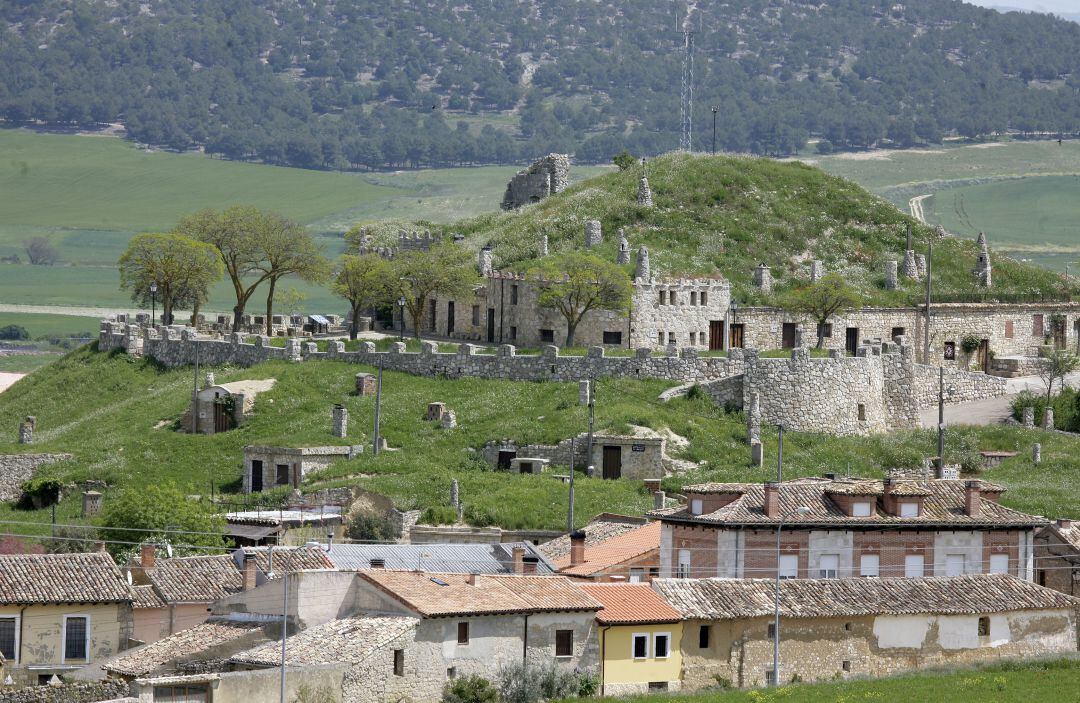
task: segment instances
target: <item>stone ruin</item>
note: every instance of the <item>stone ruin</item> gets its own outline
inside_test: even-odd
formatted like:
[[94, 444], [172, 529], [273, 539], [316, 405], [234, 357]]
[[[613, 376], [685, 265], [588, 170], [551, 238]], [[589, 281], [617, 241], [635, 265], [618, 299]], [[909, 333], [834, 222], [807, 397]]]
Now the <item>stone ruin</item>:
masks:
[[518, 172], [508, 183], [501, 205], [502, 210], [512, 210], [530, 204], [538, 202], [544, 198], [564, 190], [568, 184], [570, 164], [569, 157], [564, 154], [550, 154], [533, 163], [530, 167]]
[[332, 414], [332, 433], [334, 437], [341, 438], [347, 437], [347, 432], [349, 415], [347, 408], [339, 404], [333, 407]]
[[810, 275], [810, 282], [813, 283], [821, 279], [824, 275], [824, 266], [822, 260], [814, 260], [811, 262]]
[[918, 280], [919, 276], [918, 267], [914, 250], [909, 249], [905, 251], [903, 266], [903, 274], [905, 278]]
[[772, 289], [772, 279], [770, 267], [766, 263], [761, 263], [755, 268], [753, 278], [754, 286], [764, 293], [769, 293]]
[[591, 219], [586, 221], [584, 230], [585, 234], [585, 248], [592, 248], [601, 244], [603, 239], [601, 222], [599, 220]]
[[623, 230], [619, 229], [619, 245], [617, 259], [617, 263], [621, 265], [628, 264], [630, 263], [630, 250], [628, 241]]
[[890, 260], [885, 262], [885, 290], [896, 290], [898, 286], [898, 262], [895, 260]]
[[651, 276], [650, 259], [648, 250], [645, 246], [641, 246], [637, 253], [635, 273], [634, 275], [635, 279], [646, 282], [651, 280]]
[[649, 207], [653, 207], [653, 199], [651, 189], [647, 177], [642, 176], [638, 184], [637, 197], [637, 204], [640, 206]]
[[478, 271], [481, 276], [491, 276], [493, 271], [493, 258], [492, 249], [490, 244], [484, 246], [480, 251], [478, 255]]
[[977, 243], [980, 248], [974, 273], [979, 285], [985, 288], [992, 288], [992, 270], [987, 239], [984, 233], [979, 232]]
[[28, 416], [19, 424], [18, 439], [18, 444], [31, 444], [33, 441], [33, 436], [36, 425], [36, 417], [32, 416]]

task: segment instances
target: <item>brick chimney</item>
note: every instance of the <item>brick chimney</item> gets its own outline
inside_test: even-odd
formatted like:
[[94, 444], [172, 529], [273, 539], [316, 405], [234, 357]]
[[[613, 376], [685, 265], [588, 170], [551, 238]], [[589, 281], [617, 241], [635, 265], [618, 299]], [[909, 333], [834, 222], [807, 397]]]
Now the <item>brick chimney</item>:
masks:
[[466, 575], [466, 583], [471, 586], [476, 586], [477, 580], [477, 573], [473, 572]]
[[895, 479], [886, 477], [883, 481], [883, 493], [882, 500], [884, 509], [887, 514], [892, 516], [896, 516], [898, 512], [893, 494], [896, 484]]
[[770, 518], [776, 518], [780, 516], [779, 495], [779, 484], [775, 482], [769, 482], [765, 484], [764, 491], [765, 495], [764, 502], [764, 511], [766, 516]]
[[254, 553], [245, 553], [243, 557], [242, 576], [242, 591], [248, 591], [256, 587], [256, 557]]
[[981, 501], [981, 494], [980, 483], [976, 480], [969, 480], [965, 482], [965, 515], [972, 517], [977, 517], [980, 515]]
[[1056, 526], [1061, 530], [1070, 530], [1073, 525], [1073, 520], [1066, 518], [1056, 519]]
[[535, 556], [527, 556], [523, 558], [523, 575], [535, 575], [538, 571], [538, 565], [539, 559]]
[[524, 561], [525, 549], [522, 547], [514, 547], [512, 551], [513, 573], [519, 575], [524, 573]]
[[144, 544], [141, 546], [140, 561], [140, 565], [144, 570], [155, 568], [156, 562], [156, 544]]
[[570, 561], [571, 567], [585, 563], [585, 543], [586, 535], [584, 531], [579, 530], [570, 533]]

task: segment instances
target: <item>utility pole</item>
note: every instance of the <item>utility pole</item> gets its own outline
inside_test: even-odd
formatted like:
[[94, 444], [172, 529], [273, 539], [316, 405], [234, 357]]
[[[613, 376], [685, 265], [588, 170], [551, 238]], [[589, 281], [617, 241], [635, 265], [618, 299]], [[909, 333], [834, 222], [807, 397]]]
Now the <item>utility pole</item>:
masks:
[[587, 465], [592, 461], [593, 453], [594, 410], [595, 408], [595, 379], [590, 379], [589, 386], [588, 411], [588, 429], [587, 452]]
[[374, 415], [374, 425], [373, 456], [377, 456], [379, 452], [380, 436], [380, 420], [381, 398], [382, 385], [383, 365], [379, 365], [377, 378], [376, 401]]
[[280, 680], [280, 703], [286, 703], [286, 649], [288, 618], [288, 572], [283, 570], [282, 578], [283, 590], [282, 638], [281, 645]]
[[925, 311], [924, 334], [925, 339], [924, 348], [924, 364], [930, 365], [930, 333], [932, 277], [932, 240], [928, 240], [927, 258], [926, 267], [927, 273]]
[[574, 485], [575, 464], [576, 452], [576, 437], [571, 437], [569, 469], [568, 517], [568, 533], [574, 532], [574, 504], [575, 500]]
[[939, 387], [938, 440], [938, 457], [937, 461], [938, 477], [941, 478], [944, 467], [944, 434], [945, 430], [944, 415], [944, 368], [942, 365], [939, 369]]
[[192, 434], [199, 434], [199, 414], [198, 384], [199, 362], [199, 347], [197, 338], [193, 340], [195, 353], [193, 387], [192, 416]]
[[711, 108], [712, 114], [712, 154], [715, 155], [717, 146], [717, 115], [720, 107], [714, 104]]
[[778, 445], [777, 468], [777, 484], [782, 484], [783, 445], [784, 429], [782, 425], [778, 425]]

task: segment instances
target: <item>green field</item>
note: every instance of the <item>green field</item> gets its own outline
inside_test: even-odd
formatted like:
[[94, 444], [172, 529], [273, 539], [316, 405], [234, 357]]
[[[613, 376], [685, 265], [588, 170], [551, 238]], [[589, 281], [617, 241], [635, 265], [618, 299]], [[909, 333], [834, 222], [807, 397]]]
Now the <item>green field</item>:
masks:
[[100, 325], [97, 319], [90, 317], [62, 315], [24, 313], [12, 313], [0, 312], [0, 327], [11, 325], [16, 325], [24, 327], [33, 339], [49, 336], [54, 337], [72, 336], [77, 335], [85, 336], [84, 333], [90, 333], [90, 337], [96, 337]]

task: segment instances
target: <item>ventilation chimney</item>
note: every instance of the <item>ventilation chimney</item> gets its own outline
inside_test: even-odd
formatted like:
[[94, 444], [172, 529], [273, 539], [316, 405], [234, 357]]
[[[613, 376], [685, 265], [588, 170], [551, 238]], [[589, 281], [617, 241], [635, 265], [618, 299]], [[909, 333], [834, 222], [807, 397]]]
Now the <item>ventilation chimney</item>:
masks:
[[155, 568], [156, 562], [156, 544], [143, 544], [141, 547], [140, 564], [143, 569], [151, 569]]
[[585, 545], [586, 535], [584, 531], [579, 530], [570, 533], [570, 541], [571, 545], [570, 552], [570, 559], [571, 567], [585, 563]]
[[242, 578], [242, 591], [248, 591], [256, 587], [256, 555], [253, 553], [245, 553], [243, 557]]
[[1064, 518], [1056, 520], [1056, 524], [1059, 529], [1064, 530], [1070, 530], [1073, 525], [1073, 521], [1070, 519], [1066, 519]]
[[371, 569], [385, 569], [385, 559], [381, 558], [371, 558], [369, 561], [369, 565]]
[[478, 573], [473, 572], [466, 575], [466, 581], [469, 586], [477, 586], [477, 579]]
[[654, 509], [660, 510], [665, 507], [666, 499], [666, 495], [664, 491], [657, 491], [653, 493], [654, 501]]
[[764, 491], [765, 495], [764, 502], [764, 510], [766, 517], [775, 518], [780, 515], [779, 500], [779, 484], [775, 482], [769, 482], [765, 484]]
[[513, 573], [519, 575], [524, 573], [524, 561], [525, 549], [522, 547], [514, 547], [512, 551]]
[[980, 515], [981, 501], [981, 494], [980, 483], [976, 480], [970, 480], [965, 482], [965, 515], [972, 517], [977, 517]]
[[493, 271], [493, 256], [490, 244], [484, 246], [480, 251], [478, 257], [478, 271], [481, 276], [491, 276]]

